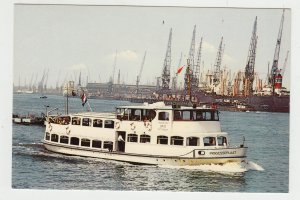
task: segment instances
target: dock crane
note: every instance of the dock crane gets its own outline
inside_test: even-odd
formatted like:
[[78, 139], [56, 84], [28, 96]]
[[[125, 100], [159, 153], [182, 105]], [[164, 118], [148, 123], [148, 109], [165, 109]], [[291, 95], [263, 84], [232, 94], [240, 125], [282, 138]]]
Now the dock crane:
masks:
[[272, 88], [272, 92], [274, 95], [275, 89], [275, 77], [277, 76], [278, 72], [278, 62], [279, 58], [280, 50], [281, 41], [283, 28], [284, 16], [284, 9], [283, 11], [280, 24], [279, 31], [276, 43], [276, 47], [275, 50], [273, 62], [269, 78], [269, 84], [270, 84]]
[[282, 70], [281, 68], [281, 74], [283, 78], [284, 76], [284, 75], [286, 67], [289, 54], [289, 49], [287, 52], [283, 66]]
[[217, 55], [214, 66], [215, 70], [213, 76], [213, 82], [214, 86], [216, 86], [220, 83], [221, 71], [220, 67], [221, 67], [222, 58], [224, 53], [225, 45], [223, 45], [223, 36], [219, 45], [219, 46], [218, 50]]
[[143, 72], [143, 67], [144, 65], [147, 52], [146, 50], [144, 54], [144, 55], [140, 69], [139, 73], [137, 77], [136, 83], [137, 91], [137, 95], [139, 91], [139, 86], [141, 78], [142, 70]]
[[257, 18], [256, 16], [253, 28], [252, 36], [251, 37], [250, 44], [249, 48], [247, 61], [245, 69], [245, 78], [243, 81], [243, 92], [244, 96], [248, 96], [252, 94], [253, 92], [254, 71], [256, 54], [256, 50], [258, 37], [256, 33], [257, 31]]
[[170, 89], [169, 85], [170, 83], [170, 75], [171, 57], [171, 50], [172, 32], [172, 27], [170, 30], [168, 42], [167, 47], [166, 53], [164, 61], [162, 74], [161, 78], [162, 84], [162, 90], [166, 90], [165, 91]]

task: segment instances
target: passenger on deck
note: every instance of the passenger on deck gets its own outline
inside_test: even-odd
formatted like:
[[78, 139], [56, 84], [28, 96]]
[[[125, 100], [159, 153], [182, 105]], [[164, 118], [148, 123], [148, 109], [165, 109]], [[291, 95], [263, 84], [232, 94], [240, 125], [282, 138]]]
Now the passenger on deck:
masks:
[[180, 111], [174, 111], [174, 120], [182, 120], [181, 114]]
[[209, 140], [209, 145], [211, 146], [215, 146], [216, 145], [215, 138], [211, 137]]
[[118, 136], [118, 150], [124, 152], [125, 146], [125, 142], [121, 134]]

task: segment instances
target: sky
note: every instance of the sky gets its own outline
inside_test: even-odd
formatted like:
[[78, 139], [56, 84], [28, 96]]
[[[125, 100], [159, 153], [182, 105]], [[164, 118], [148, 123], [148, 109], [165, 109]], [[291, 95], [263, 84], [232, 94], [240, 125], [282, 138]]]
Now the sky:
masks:
[[[201, 67], [201, 71], [211, 69], [215, 62], [218, 46], [223, 35], [225, 48], [221, 66], [236, 72], [245, 68], [255, 16], [258, 17], [257, 31], [258, 39], [255, 69], [261, 79], [266, 80], [268, 68], [268, 61], [272, 65], [282, 12], [282, 9], [209, 8], [173, 7], [105, 6], [63, 5], [14, 5], [14, 41], [13, 64], [13, 81], [15, 86], [19, 85], [19, 76], [21, 85], [40, 81], [44, 71], [50, 70], [47, 83], [48, 87], [55, 87], [57, 83], [61, 85], [65, 81], [73, 80], [77, 81], [81, 71], [83, 83], [87, 82], [87, 76], [89, 82], [108, 82], [109, 78], [113, 75], [114, 61], [117, 54], [114, 77], [116, 83], [119, 69], [121, 83], [135, 84], [136, 78], [140, 70], [145, 51], [147, 51], [140, 84], [156, 84], [156, 78], [161, 76], [170, 31], [172, 27], [171, 64], [171, 77], [178, 67], [181, 53], [183, 54], [181, 65], [185, 65], [190, 47], [194, 25], [196, 25], [196, 54], [202, 36], [203, 38], [201, 60], [205, 63]], [[285, 15], [279, 62], [279, 68], [282, 68], [287, 51], [291, 49], [291, 13], [289, 9], [285, 9]], [[288, 60], [282, 85], [290, 89], [290, 58]], [[178, 84], [183, 81], [184, 73], [180, 73]]]

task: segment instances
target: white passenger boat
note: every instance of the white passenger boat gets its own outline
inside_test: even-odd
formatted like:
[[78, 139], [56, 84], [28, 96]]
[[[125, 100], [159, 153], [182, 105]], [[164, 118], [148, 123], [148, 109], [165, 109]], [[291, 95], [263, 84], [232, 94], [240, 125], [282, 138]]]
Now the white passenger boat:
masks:
[[244, 146], [244, 142], [239, 146], [230, 146], [229, 141], [228, 134], [221, 131], [218, 112], [215, 108], [207, 107], [193, 107], [167, 106], [162, 102], [151, 104], [145, 103], [140, 106], [120, 106], [116, 108], [116, 113], [98, 113], [92, 112], [71, 114], [67, 116], [49, 116], [47, 120], [45, 134], [43, 142], [45, 148], [51, 151], [64, 154], [91, 157], [136, 163], [158, 165], [180, 165], [222, 164], [230, 162], [242, 162], [246, 157], [246, 153], [247, 147]]

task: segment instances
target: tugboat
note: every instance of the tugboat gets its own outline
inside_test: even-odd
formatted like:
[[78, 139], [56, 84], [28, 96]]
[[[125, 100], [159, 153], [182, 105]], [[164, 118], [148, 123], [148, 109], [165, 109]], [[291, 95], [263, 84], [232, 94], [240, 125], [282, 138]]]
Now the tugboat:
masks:
[[229, 145], [229, 140], [228, 133], [221, 131], [218, 110], [214, 107], [207, 106], [197, 107], [196, 105], [183, 107], [176, 105], [167, 106], [162, 102], [159, 102], [151, 104], [145, 103], [139, 106], [118, 106], [115, 113], [100, 113], [92, 112], [78, 113], [62, 116], [47, 116], [45, 133], [43, 143], [47, 150], [64, 154], [91, 157], [142, 164], [182, 166], [187, 165], [218, 164], [222, 164], [230, 162], [243, 162], [246, 157], [247, 147], [244, 146], [244, 140], [239, 147]]

